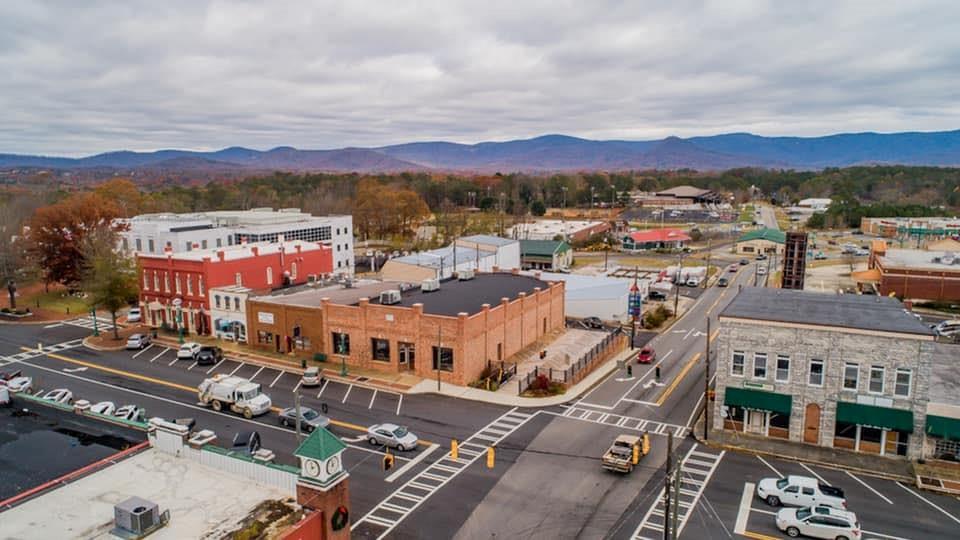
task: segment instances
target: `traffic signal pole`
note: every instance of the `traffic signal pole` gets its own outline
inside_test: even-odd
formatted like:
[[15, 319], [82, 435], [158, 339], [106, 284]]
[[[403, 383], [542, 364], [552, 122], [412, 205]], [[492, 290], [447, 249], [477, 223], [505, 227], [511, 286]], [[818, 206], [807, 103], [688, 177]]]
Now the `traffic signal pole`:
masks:
[[671, 485], [672, 465], [673, 431], [668, 431], [667, 448], [665, 481], [664, 490], [664, 523], [663, 536], [664, 540], [670, 540], [671, 536], [670, 534], [671, 524], [670, 515], [671, 517]]

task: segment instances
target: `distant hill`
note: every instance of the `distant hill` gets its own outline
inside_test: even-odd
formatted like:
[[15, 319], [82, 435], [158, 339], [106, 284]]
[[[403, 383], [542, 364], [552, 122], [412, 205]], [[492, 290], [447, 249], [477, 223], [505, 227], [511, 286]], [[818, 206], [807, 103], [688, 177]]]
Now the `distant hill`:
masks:
[[670, 169], [720, 170], [738, 167], [813, 169], [869, 164], [960, 166], [960, 130], [944, 132], [867, 133], [843, 134], [820, 137], [765, 137], [744, 133], [737, 133], [684, 139], [675, 137], [651, 141], [591, 140], [561, 135], [547, 135], [529, 139], [481, 143], [468, 145], [448, 142], [419, 142], [372, 148], [347, 148], [327, 150], [302, 150], [289, 147], [280, 147], [265, 151], [234, 147], [212, 152], [169, 150], [150, 152], [117, 151], [80, 158], [0, 154], [0, 168], [34, 168], [77, 169], [81, 168], [215, 170], [227, 169], [350, 172], [446, 171], [507, 172], [540, 172], [590, 170]]

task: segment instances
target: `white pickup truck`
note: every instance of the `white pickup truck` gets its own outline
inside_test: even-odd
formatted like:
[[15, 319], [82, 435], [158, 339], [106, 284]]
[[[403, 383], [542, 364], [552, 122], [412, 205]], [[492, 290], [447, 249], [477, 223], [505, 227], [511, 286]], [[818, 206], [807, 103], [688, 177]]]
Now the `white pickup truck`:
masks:
[[843, 490], [820, 482], [814, 478], [794, 475], [790, 475], [784, 478], [768, 478], [760, 480], [756, 487], [756, 495], [770, 505], [775, 506], [785, 505], [789, 506], [812, 507], [823, 505], [843, 510], [847, 509]]
[[198, 398], [203, 405], [209, 405], [216, 411], [221, 411], [225, 406], [249, 419], [255, 416], [268, 412], [271, 408], [272, 403], [269, 397], [261, 392], [261, 386], [246, 379], [239, 377], [218, 374], [206, 379], [198, 386]]

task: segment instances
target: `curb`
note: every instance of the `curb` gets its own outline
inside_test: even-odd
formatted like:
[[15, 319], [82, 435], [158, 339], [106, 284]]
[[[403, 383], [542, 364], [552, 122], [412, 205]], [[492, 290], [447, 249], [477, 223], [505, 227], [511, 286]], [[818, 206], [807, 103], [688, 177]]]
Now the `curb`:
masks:
[[90, 340], [91, 336], [86, 336], [82, 342], [83, 346], [93, 350], [102, 352], [107, 351], [116, 351], [125, 350], [125, 345], [121, 345], [115, 348], [111, 347], [105, 347], [98, 345], [94, 345]]

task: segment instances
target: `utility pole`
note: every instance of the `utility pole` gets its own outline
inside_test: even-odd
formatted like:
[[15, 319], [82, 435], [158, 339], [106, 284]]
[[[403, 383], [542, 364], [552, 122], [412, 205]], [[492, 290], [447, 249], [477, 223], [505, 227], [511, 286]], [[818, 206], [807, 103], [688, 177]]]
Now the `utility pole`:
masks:
[[709, 420], [710, 416], [709, 395], [710, 371], [710, 350], [711, 322], [708, 314], [706, 322], [706, 333], [705, 354], [706, 364], [704, 386], [704, 440], [708, 440]]
[[664, 534], [663, 536], [664, 540], [670, 540], [671, 536], [670, 532], [671, 526], [670, 518], [671, 514], [670, 510], [671, 506], [671, 486], [672, 464], [673, 431], [668, 431], [665, 480], [664, 493]]
[[709, 272], [711, 253], [711, 239], [708, 238], [707, 250], [706, 269], [706, 274], [704, 280], [704, 289], [706, 289], [709, 281]]
[[674, 468], [675, 472], [675, 476], [673, 485], [674, 491], [674, 502], [672, 510], [672, 524], [670, 528], [672, 540], [677, 540], [678, 536], [678, 524], [679, 502], [682, 468], [678, 463]]
[[679, 256], [679, 258], [677, 275], [674, 281], [674, 285], [676, 289], [675, 297], [674, 310], [674, 317], [678, 319], [678, 301], [679, 297], [680, 283], [682, 275], [682, 261], [683, 257], [682, 252]]
[[299, 392], [294, 392], [295, 404], [296, 426], [296, 434], [298, 443], [302, 440], [301, 421], [301, 397]]
[[437, 389], [439, 393], [441, 389], [441, 382], [440, 371], [442, 355], [442, 325], [438, 321], [438, 340], [436, 361], [437, 381]]

